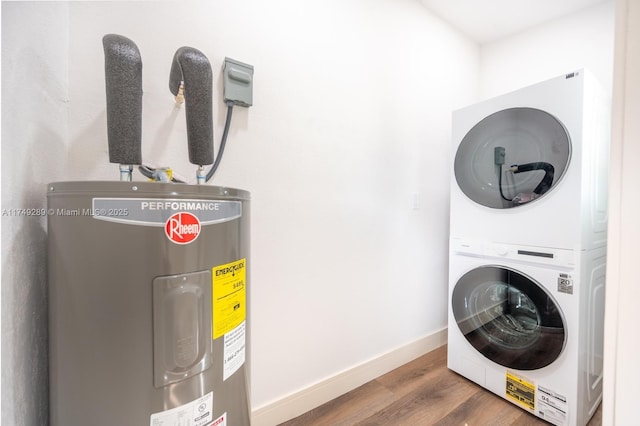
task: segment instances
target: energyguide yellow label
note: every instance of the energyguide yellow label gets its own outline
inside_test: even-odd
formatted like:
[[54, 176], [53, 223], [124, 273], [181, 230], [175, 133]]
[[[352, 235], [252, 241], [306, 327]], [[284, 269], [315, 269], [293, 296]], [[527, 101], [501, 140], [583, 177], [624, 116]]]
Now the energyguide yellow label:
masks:
[[507, 372], [506, 375], [506, 394], [507, 398], [515, 402], [519, 405], [530, 410], [535, 410], [535, 385], [524, 379]]
[[246, 258], [244, 258], [233, 262], [213, 267], [212, 270], [212, 303], [213, 310], [212, 321], [213, 321], [212, 328], [213, 339], [216, 339], [235, 329], [246, 319]]

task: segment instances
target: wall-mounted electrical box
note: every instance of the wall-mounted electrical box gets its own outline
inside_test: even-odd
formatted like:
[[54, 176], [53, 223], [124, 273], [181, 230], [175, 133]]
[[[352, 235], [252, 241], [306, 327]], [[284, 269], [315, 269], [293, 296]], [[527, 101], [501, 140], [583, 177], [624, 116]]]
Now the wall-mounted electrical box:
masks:
[[225, 58], [223, 69], [224, 97], [225, 102], [231, 101], [236, 105], [247, 107], [252, 106], [252, 90], [253, 74], [254, 70], [253, 66], [229, 58]]

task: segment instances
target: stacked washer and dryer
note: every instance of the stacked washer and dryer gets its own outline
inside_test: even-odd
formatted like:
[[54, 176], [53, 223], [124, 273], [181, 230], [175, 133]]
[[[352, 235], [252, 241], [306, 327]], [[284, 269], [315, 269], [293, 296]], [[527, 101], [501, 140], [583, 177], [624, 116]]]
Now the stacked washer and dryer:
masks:
[[451, 184], [448, 367], [454, 371], [546, 421], [558, 425], [585, 425], [601, 402], [603, 370], [603, 347], [610, 105], [606, 94], [587, 70], [580, 70], [453, 112], [453, 139], [455, 155]]

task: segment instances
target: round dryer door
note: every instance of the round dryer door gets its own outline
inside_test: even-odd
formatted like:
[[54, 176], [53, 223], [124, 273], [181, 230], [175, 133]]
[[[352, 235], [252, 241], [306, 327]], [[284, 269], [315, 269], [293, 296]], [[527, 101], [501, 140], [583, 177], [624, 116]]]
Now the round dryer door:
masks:
[[474, 269], [462, 276], [454, 288], [451, 301], [454, 316], [460, 330], [472, 346], [487, 358], [503, 366], [520, 370], [532, 370], [544, 367], [552, 363], [561, 353], [565, 344], [566, 328], [558, 305], [542, 287], [532, 279], [514, 270], [496, 266], [486, 266]]
[[568, 166], [571, 150], [571, 144], [569, 134], [561, 122], [550, 114], [538, 109], [530, 108], [510, 108], [489, 115], [475, 125], [463, 138], [456, 153], [454, 165], [455, 178], [462, 192], [474, 202], [490, 208], [505, 209], [521, 206], [535, 200], [553, 190], [560, 180]]

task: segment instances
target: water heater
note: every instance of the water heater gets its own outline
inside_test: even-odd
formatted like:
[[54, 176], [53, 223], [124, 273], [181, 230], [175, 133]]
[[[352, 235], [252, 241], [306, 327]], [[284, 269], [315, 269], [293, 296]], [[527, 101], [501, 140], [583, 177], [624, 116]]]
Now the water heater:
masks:
[[250, 425], [249, 386], [249, 194], [245, 191], [214, 186], [151, 182], [98, 181], [94, 182], [61, 182], [48, 184], [48, 224], [50, 379], [50, 422], [51, 426], [120, 425], [181, 426]]

